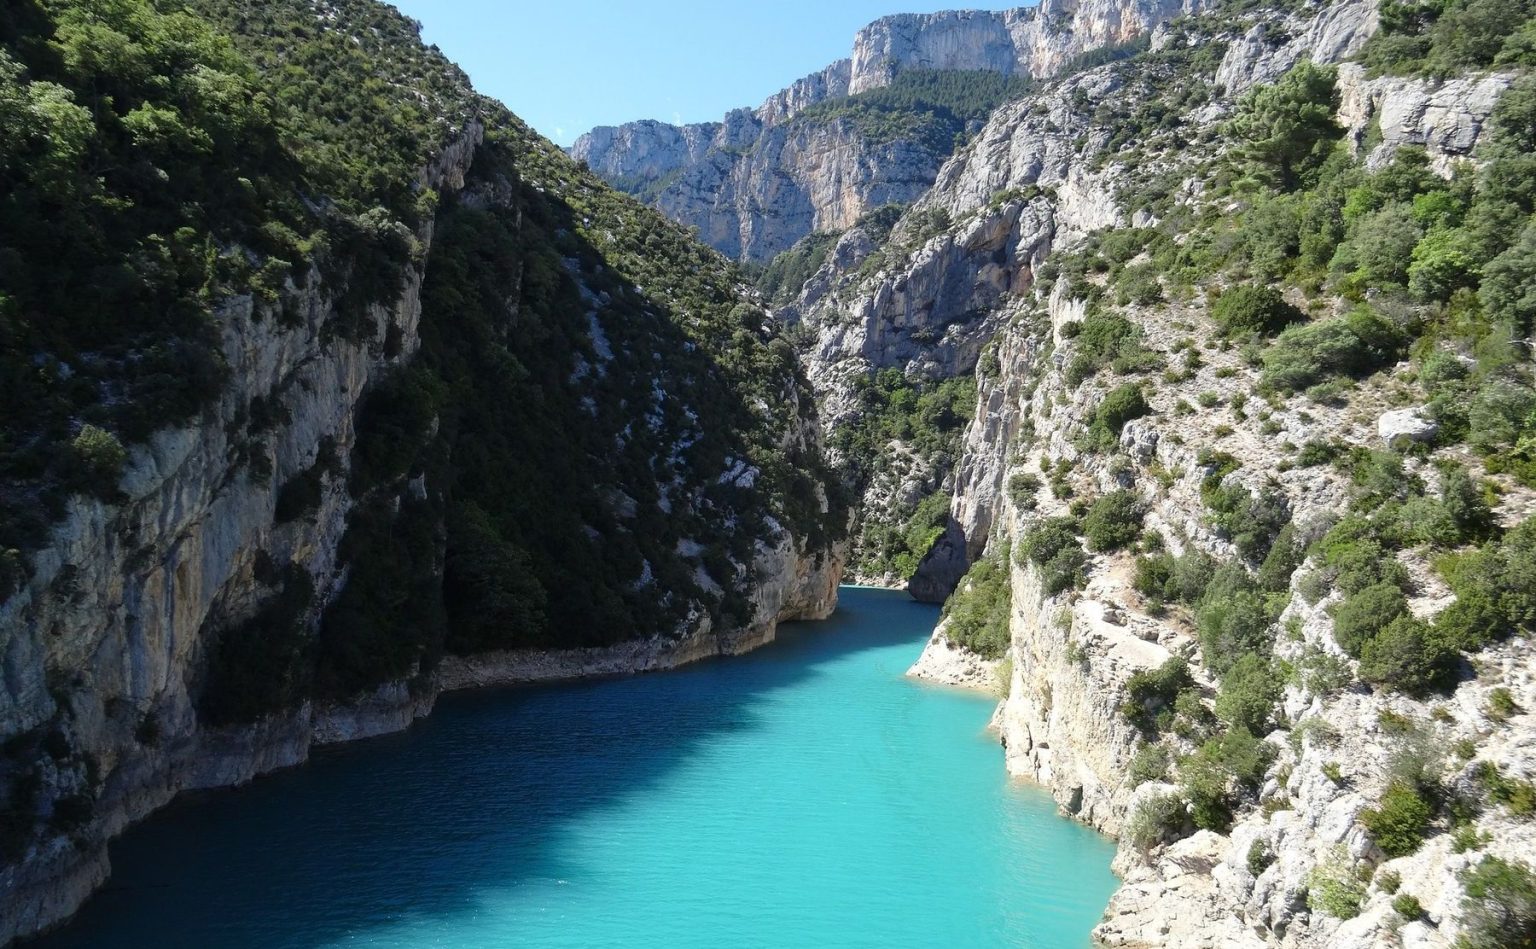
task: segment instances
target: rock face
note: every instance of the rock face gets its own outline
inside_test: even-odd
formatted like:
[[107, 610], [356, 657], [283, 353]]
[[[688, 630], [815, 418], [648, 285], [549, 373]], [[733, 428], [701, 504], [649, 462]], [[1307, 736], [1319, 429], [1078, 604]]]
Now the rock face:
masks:
[[[440, 691], [471, 686], [665, 668], [709, 656], [742, 653], [772, 640], [779, 621], [826, 617], [834, 608], [843, 555], [777, 525], [748, 539], [753, 580], [734, 622], [721, 626], [700, 610], [672, 635], [603, 649], [454, 657], [340, 706], [308, 702], [290, 714], [272, 715], [254, 725], [213, 727], [200, 719], [197, 705], [214, 644], [225, 623], [252, 615], [270, 596], [271, 574], [291, 564], [315, 583], [314, 603], [301, 620], [313, 632], [320, 611], [348, 582], [337, 553], [354, 504], [345, 477], [327, 478], [313, 516], [285, 520], [276, 513], [279, 487], [314, 465], [322, 450], [350, 459], [361, 399], [383, 374], [409, 361], [419, 348], [423, 281], [436, 230], [430, 216], [414, 236], [422, 245], [395, 298], [367, 312], [372, 335], [356, 342], [333, 332], [338, 307], [323, 279], [288, 288], [285, 316], [245, 295], [226, 300], [216, 314], [230, 378], [216, 405], [189, 427], [161, 431], [131, 453], [117, 504], [77, 496], [34, 560], [34, 574], [0, 609], [0, 735], [17, 742], [46, 741], [58, 752], [42, 757], [41, 807], [90, 794], [90, 817], [67, 833], [47, 829], [17, 861], [0, 866], [0, 946], [43, 929], [70, 915], [108, 875], [106, 841], [184, 791], [230, 786], [305, 760], [313, 746], [395, 732], [430, 711]], [[464, 191], [485, 131], [478, 122], [460, 130], [421, 173], [421, 185], [472, 204], [493, 204], [504, 199], [500, 186]], [[272, 461], [269, 477], [255, 477], [242, 449], [251, 404], [261, 398], [282, 405], [281, 417], [261, 434]], [[791, 387], [783, 448], [803, 449], [821, 438], [812, 410], [795, 411], [804, 390]], [[424, 480], [403, 485], [399, 497], [427, 492]], [[746, 473], [706, 473], [711, 483]], [[649, 386], [659, 393], [669, 382], [654, 378]]]
[[886, 86], [903, 70], [964, 70], [1039, 77], [1052, 75], [1081, 53], [1127, 41], [1170, 19], [1199, 10], [1200, 0], [1084, 0], [997, 12], [973, 11], [894, 16], [877, 21], [856, 34], [852, 56], [793, 84], [754, 110], [734, 110], [720, 122], [678, 126], [649, 121], [594, 129], [576, 141], [570, 153], [617, 186], [653, 203], [676, 221], [697, 228], [705, 241], [729, 256], [760, 262], [770, 259], [813, 231], [846, 230], [866, 211], [889, 203], [910, 203], [930, 188], [948, 150], [916, 139], [873, 140], [847, 118], [797, 118], [808, 107]]
[[[1349, 478], [1329, 468], [1293, 468], [1294, 448], [1322, 436], [1356, 447], [1432, 437], [1419, 409], [1389, 409], [1404, 366], [1330, 406], [1296, 398], [1265, 407], [1263, 420], [1226, 407], [1253, 390], [1257, 373], [1236, 353], [1204, 347], [1199, 368], [1149, 386], [1153, 415], [1126, 423], [1113, 447], [1088, 448], [1081, 436], [1114, 379], [1067, 380], [1076, 334], [1062, 330], [1084, 319], [1088, 294], [1063, 277], [1042, 289], [1051, 254], [1098, 227], [1155, 224], [1122, 204], [1147, 169], [1118, 164], [1094, 113], [1115, 100], [1138, 98], [1140, 78], [1115, 66], [1062, 79], [1030, 99], [1005, 106], [945, 167], [882, 248], [857, 229], [848, 234], [784, 316], [803, 324], [811, 374], [831, 424], [858, 410], [851, 382], [878, 367], [935, 377], [975, 370], [979, 400], [952, 477], [951, 526], [931, 560], [943, 570], [913, 582], [927, 594], [953, 572], [954, 551], [963, 546], [970, 560], [1018, 543], [1040, 519], [1067, 514], [1071, 500], [1131, 489], [1146, 511], [1145, 524], [1176, 554], [1195, 549], [1221, 559], [1236, 556], [1232, 538], [1210, 525], [1201, 496], [1212, 452], [1226, 452], [1238, 465], [1222, 484], [1277, 492], [1302, 534], [1348, 507]], [[1252, 805], [1222, 834], [1204, 830], [1171, 844], [1132, 842], [1138, 812], [1177, 790], [1153, 774], [1132, 775], [1144, 740], [1122, 711], [1132, 675], [1184, 657], [1207, 699], [1216, 691], [1215, 677], [1203, 667], [1193, 617], [1148, 602], [1135, 590], [1132, 554], [1090, 554], [1082, 588], [1052, 595], [1034, 562], [1010, 558], [1008, 693], [993, 718], [1010, 772], [1041, 784], [1069, 815], [1124, 839], [1115, 866], [1123, 882], [1093, 937], [1102, 946], [1230, 949], [1455, 946], [1462, 893], [1456, 874], [1478, 859], [1434, 835], [1414, 856], [1385, 861], [1358, 818], [1380, 799], [1401, 740], [1391, 733], [1395, 715], [1423, 723], [1436, 747], [1476, 740], [1476, 759], [1529, 775], [1533, 721], [1525, 714], [1493, 729], [1485, 719], [1489, 693], [1506, 688], [1524, 710], [1534, 698], [1527, 641], [1512, 641], [1478, 655], [1478, 673], [1438, 706], [1362, 686], [1332, 689], [1303, 676], [1285, 688], [1281, 719], [1266, 737], [1276, 754]], [[1440, 172], [1471, 155], [1507, 76], [1446, 81], [1367, 79], [1353, 66], [1340, 67], [1340, 121], [1361, 151], [1374, 124], [1382, 136], [1366, 159], [1379, 166], [1401, 145], [1422, 145]], [[1243, 23], [1219, 68], [1225, 93], [1183, 115], [1187, 144], [1225, 119], [1237, 94], [1278, 75], [1303, 56], [1328, 64], [1357, 51], [1375, 27], [1375, 4], [1344, 0], [1325, 9]], [[1307, 905], [1313, 873], [1341, 855], [1395, 874], [1426, 909], [1425, 920], [1407, 923], [1395, 916], [1389, 892], [1367, 886], [1359, 915], [1344, 922]], [[1331, 608], [1341, 594], [1304, 583], [1317, 565], [1305, 563], [1294, 575], [1276, 655], [1292, 666], [1343, 655], [1333, 638]], [[1131, 308], [1146, 345], [1172, 367], [1182, 339], [1218, 336], [1206, 307], [1197, 301]], [[911, 675], [993, 689], [939, 627]], [[1477, 819], [1487, 853], [1514, 860], [1531, 847], [1532, 825], [1492, 807]], [[1425, 563], [1404, 561], [1417, 588], [1409, 606], [1423, 618], [1451, 599]], [[1200, 150], [1189, 143], [1171, 158], [1140, 142], [1137, 163], [1174, 174]], [[1500, 514], [1508, 520], [1530, 510], [1529, 491], [1513, 488]], [[1173, 50], [1188, 40], [1166, 27], [1153, 46]], [[1410, 459], [1407, 472], [1434, 483], [1433, 463]], [[1179, 202], [1199, 196], [1198, 180], [1174, 186]], [[1447, 780], [1460, 788], [1473, 765], [1457, 762]], [[1064, 493], [1032, 476], [1059, 470]]]

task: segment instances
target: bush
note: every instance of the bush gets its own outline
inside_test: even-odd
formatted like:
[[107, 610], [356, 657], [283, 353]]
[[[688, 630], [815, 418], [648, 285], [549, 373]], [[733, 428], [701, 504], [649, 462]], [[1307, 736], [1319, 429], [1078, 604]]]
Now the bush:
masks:
[[94, 425], [85, 424], [71, 443], [73, 459], [80, 473], [75, 487], [105, 497], [115, 491], [128, 454], [116, 435]]
[[1359, 376], [1374, 370], [1398, 355], [1404, 342], [1402, 334], [1390, 324], [1364, 309], [1358, 309], [1344, 316], [1295, 326], [1285, 330], [1262, 355], [1264, 385], [1293, 391], [1303, 389], [1336, 375]]
[[1271, 287], [1244, 284], [1228, 290], [1221, 295], [1213, 309], [1213, 316], [1227, 335], [1246, 335], [1254, 333], [1271, 334], [1279, 332], [1292, 323], [1300, 322], [1304, 317], [1300, 311], [1286, 301], [1280, 292]]
[[1011, 476], [1008, 482], [1008, 495], [1015, 507], [1022, 511], [1033, 511], [1037, 505], [1037, 494], [1043, 483], [1038, 476], [1028, 472], [1017, 472]]
[[1172, 657], [1156, 669], [1139, 670], [1128, 679], [1126, 686], [1127, 697], [1121, 706], [1121, 713], [1145, 735], [1155, 734], [1158, 729], [1157, 723], [1162, 715], [1170, 710], [1181, 693], [1195, 686], [1187, 662], [1180, 657]]
[[1219, 675], [1224, 675], [1244, 654], [1268, 652], [1272, 643], [1268, 630], [1273, 618], [1263, 595], [1246, 584], [1227, 584], [1221, 593], [1204, 597], [1196, 614], [1196, 623], [1205, 665]]
[[1138, 750], [1129, 767], [1128, 774], [1133, 787], [1152, 781], [1163, 781], [1167, 779], [1172, 763], [1171, 755], [1163, 744], [1145, 744]]
[[1358, 915], [1367, 895], [1367, 888], [1359, 873], [1351, 864], [1346, 853], [1341, 850], [1330, 857], [1328, 861], [1315, 867], [1308, 877], [1307, 903], [1310, 908], [1341, 919], [1351, 919]]
[[1378, 805], [1362, 812], [1361, 821], [1389, 859], [1411, 855], [1420, 848], [1435, 811], [1416, 786], [1402, 781], [1394, 781], [1387, 789]]
[[1191, 816], [1197, 827], [1225, 833], [1230, 826], [1236, 804], [1242, 797], [1256, 792], [1266, 770], [1276, 755], [1275, 747], [1260, 740], [1243, 728], [1231, 728], [1225, 733], [1204, 743], [1196, 753], [1185, 760], [1180, 767], [1181, 782], [1190, 806]]
[[1122, 490], [1105, 495], [1094, 502], [1083, 519], [1083, 529], [1089, 548], [1095, 551], [1111, 551], [1120, 549], [1136, 541], [1141, 531], [1144, 509], [1142, 504], [1134, 492]]
[[1125, 825], [1124, 839], [1134, 847], [1144, 852], [1177, 835], [1184, 825], [1185, 820], [1184, 801], [1176, 792], [1166, 792], [1143, 798], [1132, 812]]
[[1407, 600], [1399, 587], [1388, 583], [1378, 583], [1345, 598], [1333, 608], [1335, 642], [1351, 657], [1360, 657], [1366, 644], [1388, 625], [1408, 612]]
[[1529, 867], [1488, 856], [1481, 863], [1461, 874], [1461, 881], [1466, 893], [1463, 904], [1462, 937], [1467, 949], [1531, 949], [1536, 946], [1536, 876]]
[[1425, 911], [1419, 900], [1410, 894], [1403, 893], [1396, 896], [1392, 902], [1392, 909], [1405, 921], [1414, 921], [1423, 917]]
[[1010, 621], [1011, 587], [1008, 564], [1008, 553], [1006, 547], [1001, 553], [983, 557], [972, 566], [944, 606], [944, 612], [950, 621], [946, 633], [951, 641], [987, 659], [996, 659], [1004, 656], [1010, 641]]
[[1398, 616], [1373, 637], [1365, 641], [1360, 653], [1360, 678], [1366, 682], [1395, 689], [1413, 695], [1420, 695], [1445, 684], [1452, 674], [1459, 655], [1456, 650], [1445, 643], [1439, 633], [1424, 622], [1406, 614]]
[[1059, 517], [1045, 520], [1026, 533], [1019, 546], [1019, 555], [1040, 568], [1043, 586], [1047, 595], [1054, 595], [1077, 586], [1083, 579], [1083, 568], [1087, 561], [1087, 556], [1076, 536], [1075, 523], [1072, 519]]
[[1266, 734], [1269, 729], [1275, 707], [1281, 696], [1283, 681], [1271, 664], [1255, 653], [1249, 653], [1240, 658], [1224, 676], [1215, 703], [1216, 716], [1231, 727], [1244, 729], [1256, 735]]
[[1101, 447], [1111, 445], [1118, 439], [1127, 422], [1149, 415], [1151, 410], [1139, 385], [1127, 383], [1109, 392], [1096, 410], [1092, 428]]

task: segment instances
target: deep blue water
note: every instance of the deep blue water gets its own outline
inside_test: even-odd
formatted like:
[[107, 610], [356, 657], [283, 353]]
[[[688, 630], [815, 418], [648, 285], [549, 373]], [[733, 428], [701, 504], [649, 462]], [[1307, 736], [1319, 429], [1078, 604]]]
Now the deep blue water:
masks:
[[113, 849], [114, 876], [73, 925], [43, 943], [49, 949], [68, 947], [539, 947], [1031, 947], [1067, 949], [1084, 946], [1114, 887], [1110, 842], [1058, 816], [1048, 795], [1007, 781], [996, 742], [984, 733], [992, 701], [903, 679], [938, 615], [898, 594], [844, 587], [840, 612], [829, 622], [785, 627], [779, 643], [751, 655], [635, 678], [449, 696], [409, 733], [325, 751], [308, 764], [237, 791], [207, 794], [173, 807], [129, 832]]

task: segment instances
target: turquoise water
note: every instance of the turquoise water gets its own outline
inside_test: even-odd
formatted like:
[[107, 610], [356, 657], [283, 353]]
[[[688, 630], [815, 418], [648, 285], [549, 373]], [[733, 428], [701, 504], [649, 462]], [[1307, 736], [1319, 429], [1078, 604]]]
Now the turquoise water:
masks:
[[833, 621], [785, 627], [779, 643], [748, 656], [637, 678], [445, 696], [434, 715], [405, 734], [344, 747], [239, 791], [201, 795], [138, 826], [113, 847], [114, 877], [73, 925], [43, 944], [61, 947], [581, 947], [1082, 947], [1114, 888], [1110, 842], [1056, 815], [1048, 795], [1007, 782], [996, 742], [983, 732], [993, 703], [984, 697], [919, 685], [902, 678], [936, 619], [936, 611], [890, 593], [846, 587]]

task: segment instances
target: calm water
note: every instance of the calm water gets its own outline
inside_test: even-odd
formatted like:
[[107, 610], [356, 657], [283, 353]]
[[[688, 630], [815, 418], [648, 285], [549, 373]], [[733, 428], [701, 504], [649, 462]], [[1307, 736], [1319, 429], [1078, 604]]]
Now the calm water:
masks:
[[451, 696], [411, 732], [326, 752], [307, 765], [234, 792], [207, 795], [173, 808], [128, 833], [113, 850], [115, 876], [74, 925], [43, 945], [61, 947], [638, 947], [1082, 947], [1114, 887], [1109, 842], [1058, 816], [1045, 793], [1007, 783], [996, 743], [983, 733], [993, 703], [986, 699], [903, 680], [937, 615], [897, 594], [847, 588], [832, 622], [787, 627], [778, 644], [746, 657], [629, 679]]

